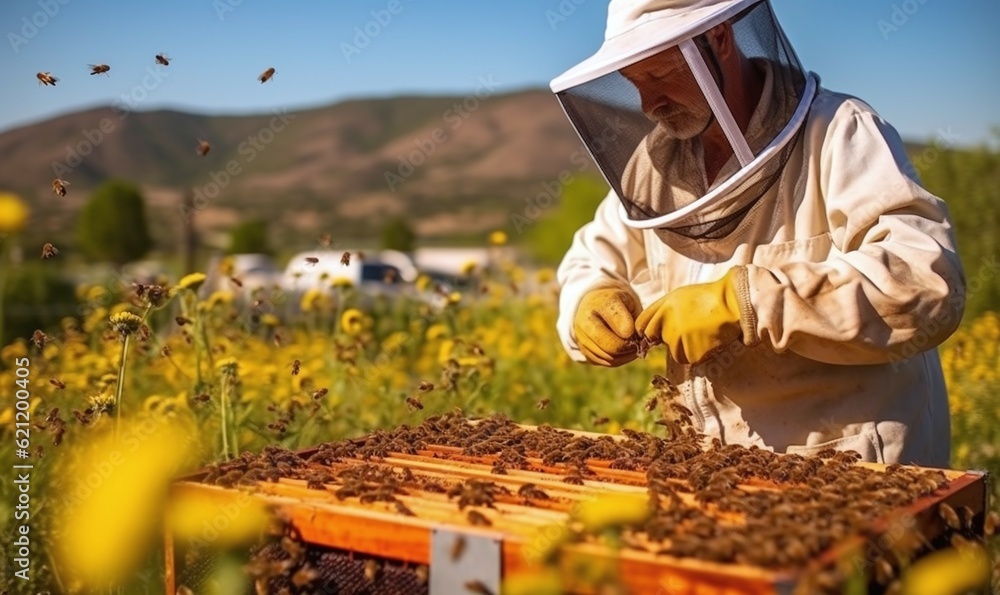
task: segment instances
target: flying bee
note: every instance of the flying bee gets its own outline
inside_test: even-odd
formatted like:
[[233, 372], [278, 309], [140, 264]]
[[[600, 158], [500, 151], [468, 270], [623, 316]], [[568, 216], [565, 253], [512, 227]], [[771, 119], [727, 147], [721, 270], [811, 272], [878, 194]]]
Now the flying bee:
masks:
[[485, 353], [481, 347], [477, 344], [472, 344], [469, 348], [470, 352], [475, 355], [480, 357], [484, 356]]
[[318, 258], [314, 257], [306, 257], [305, 260], [307, 264], [311, 266], [314, 265], [318, 264], [319, 260]]
[[424, 407], [420, 400], [409, 395], [406, 399], [406, 403], [411, 410], [418, 409], [422, 410]]
[[332, 243], [332, 236], [328, 233], [324, 233], [319, 237], [319, 242], [321, 246], [327, 248], [331, 247]]
[[211, 149], [211, 146], [208, 141], [199, 138], [196, 150], [197, 154], [203, 157], [208, 154]]
[[51, 243], [45, 243], [42, 249], [41, 258], [46, 259], [50, 258], [58, 254], [59, 250]]
[[183, 316], [177, 316], [175, 317], [175, 321], [178, 326], [183, 326], [186, 324], [191, 324], [192, 322], [191, 320]]
[[349, 265], [351, 261], [351, 253], [345, 251], [342, 256], [340, 260], [340, 262], [342, 266], [349, 266]]
[[54, 194], [61, 197], [65, 197], [67, 192], [66, 187], [71, 184], [64, 180], [58, 178], [54, 178], [52, 182], [52, 190]]
[[264, 71], [258, 78], [261, 84], [265, 83], [272, 78], [275, 73], [275, 69], [272, 67]]
[[301, 369], [301, 360], [296, 359], [289, 365], [292, 369], [292, 375], [294, 376], [299, 374]]
[[240, 288], [244, 287], [242, 282], [239, 278], [235, 277], [229, 277], [229, 281], [238, 287]]
[[467, 543], [464, 536], [459, 535], [454, 539], [450, 552], [450, 557], [453, 562], [457, 562], [465, 552]]
[[32, 333], [31, 341], [38, 349], [42, 348], [51, 341], [51, 338], [42, 331], [41, 330], [37, 330]]
[[51, 378], [49, 382], [58, 389], [61, 390], [65, 389], [66, 385], [60, 379], [56, 378]]
[[193, 398], [195, 402], [202, 403], [208, 402], [211, 398], [209, 394], [205, 393], [200, 393], [202, 394], [197, 395]]
[[318, 400], [325, 396], [328, 393], [328, 389], [324, 387], [317, 390], [312, 393], [312, 397], [314, 400]]
[[421, 380], [418, 384], [417, 389], [423, 392], [433, 391], [434, 387], [434, 384], [426, 381]]
[[40, 72], [35, 76], [39, 79], [39, 84], [46, 86], [55, 86], [59, 79], [53, 76], [48, 72]]
[[155, 60], [157, 64], [165, 66], [169, 66], [170, 62], [170, 58], [166, 55], [161, 53], [155, 56]]
[[103, 64], [90, 64], [91, 71], [90, 74], [93, 75], [102, 74], [106, 74], [110, 70], [110, 66]]
[[548, 406], [551, 400], [547, 398], [543, 398], [538, 402], [536, 406], [538, 410], [545, 410]]
[[273, 338], [273, 342], [276, 347], [281, 347], [283, 342], [282, 337], [278, 332], [275, 332]]
[[609, 423], [610, 419], [606, 417], [596, 417], [592, 422], [594, 426], [600, 426], [605, 425]]

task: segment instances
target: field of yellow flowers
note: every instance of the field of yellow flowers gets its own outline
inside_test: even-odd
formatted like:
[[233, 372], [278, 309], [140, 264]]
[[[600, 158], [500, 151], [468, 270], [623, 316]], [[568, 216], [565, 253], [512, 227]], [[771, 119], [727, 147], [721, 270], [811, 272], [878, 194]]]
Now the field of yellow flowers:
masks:
[[[0, 384], [5, 392], [21, 379], [12, 362], [29, 360], [31, 496], [31, 563], [34, 593], [43, 583], [64, 591], [90, 592], [126, 583], [129, 592], [160, 592], [162, 583], [155, 539], [165, 520], [191, 524], [197, 513], [172, 514], [164, 509], [163, 489], [177, 472], [275, 443], [292, 449], [402, 424], [417, 424], [426, 416], [459, 408], [472, 416], [502, 412], [521, 422], [617, 433], [623, 427], [654, 432], [654, 418], [642, 409], [652, 375], [660, 371], [664, 355], [656, 349], [646, 359], [617, 370], [598, 369], [570, 362], [555, 333], [557, 288], [551, 268], [528, 273], [510, 264], [472, 274], [471, 291], [446, 295], [440, 308], [418, 300], [382, 299], [362, 309], [355, 289], [341, 284], [327, 292], [309, 291], [293, 304], [279, 293], [261, 292], [242, 302], [233, 292], [200, 293], [205, 276], [194, 273], [174, 282], [126, 288], [97, 286], [79, 288], [82, 317], [64, 320], [60, 331], [19, 340], [0, 349]], [[941, 350], [953, 406], [953, 467], [1000, 469], [1000, 395], [1000, 315], [990, 314], [966, 324]], [[14, 426], [20, 418], [12, 399], [0, 408], [0, 457], [16, 464]], [[14, 489], [5, 482], [0, 506], [5, 528], [0, 539], [13, 544]], [[18, 568], [5, 556], [2, 587], [16, 593], [25, 586], [11, 577]], [[254, 526], [232, 527], [230, 531], [253, 532]], [[431, 290], [429, 279], [420, 278], [418, 287]], [[255, 515], [240, 516], [252, 526]]]

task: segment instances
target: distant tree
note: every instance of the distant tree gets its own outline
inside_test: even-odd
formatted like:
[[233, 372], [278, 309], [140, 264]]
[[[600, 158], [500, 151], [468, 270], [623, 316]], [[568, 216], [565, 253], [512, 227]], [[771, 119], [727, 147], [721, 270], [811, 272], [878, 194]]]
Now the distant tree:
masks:
[[397, 216], [389, 220], [382, 228], [382, 248], [385, 250], [396, 250], [402, 252], [413, 252], [416, 239], [415, 233], [407, 218]]
[[230, 242], [228, 252], [232, 254], [273, 254], [268, 239], [267, 221], [259, 220], [250, 220], [242, 223], [233, 228], [230, 233]]
[[153, 246], [148, 227], [143, 196], [137, 186], [124, 180], [110, 180], [98, 187], [84, 207], [79, 218], [77, 233], [79, 244], [86, 255], [96, 260], [111, 262], [119, 266], [143, 258]]
[[526, 234], [526, 242], [529, 252], [537, 262], [548, 264], [557, 264], [571, 245], [574, 234], [583, 225], [593, 219], [597, 207], [608, 193], [608, 185], [595, 177], [576, 177], [562, 187], [558, 195], [553, 197], [546, 189], [547, 201], [543, 201], [546, 197], [537, 197], [536, 203], [541, 204], [551, 201], [551, 205], [546, 209], [537, 209], [538, 213], [530, 212], [519, 214], [514, 218], [514, 235]]

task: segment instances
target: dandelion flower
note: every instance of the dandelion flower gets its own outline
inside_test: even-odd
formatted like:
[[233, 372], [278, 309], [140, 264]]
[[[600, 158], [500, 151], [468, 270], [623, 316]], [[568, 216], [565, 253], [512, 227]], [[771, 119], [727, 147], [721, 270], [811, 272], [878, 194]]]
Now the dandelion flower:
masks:
[[433, 341], [440, 338], [446, 337], [448, 333], [448, 327], [441, 323], [432, 325], [426, 330], [425, 337], [426, 341]]
[[186, 289], [196, 292], [200, 288], [207, 278], [204, 273], [191, 273], [181, 278], [180, 280], [174, 289], [173, 293]]
[[138, 331], [143, 322], [139, 316], [130, 312], [120, 312], [110, 317], [110, 322], [113, 330], [119, 334], [122, 340]]
[[105, 413], [109, 413], [113, 412], [115, 399], [113, 394], [109, 394], [105, 392], [101, 392], [88, 397], [88, 403], [95, 416], [99, 416]]
[[350, 308], [345, 311], [341, 317], [340, 323], [341, 329], [343, 332], [351, 336], [355, 336], [363, 330], [363, 322], [364, 316], [362, 312], [354, 308]]
[[422, 274], [417, 277], [415, 281], [415, 288], [421, 292], [426, 291], [429, 287], [432, 281], [430, 277], [426, 275]]
[[463, 276], [468, 276], [472, 275], [475, 271], [477, 265], [475, 261], [469, 261], [465, 262], [461, 268], [460, 273]]
[[449, 305], [453, 305], [458, 304], [461, 300], [461, 295], [458, 291], [454, 291], [449, 293], [447, 297], [447, 301]]
[[588, 532], [596, 533], [608, 528], [640, 524], [650, 517], [651, 511], [646, 497], [629, 494], [613, 494], [581, 502], [574, 513], [576, 517]]
[[272, 327], [277, 327], [280, 323], [280, 319], [275, 315], [271, 313], [266, 313], [261, 316], [260, 322], [265, 326]]
[[497, 230], [490, 233], [489, 238], [489, 244], [496, 246], [502, 246], [506, 244], [508, 240], [508, 236], [503, 230]]
[[537, 271], [536, 276], [537, 283], [544, 284], [551, 282], [555, 277], [555, 273], [552, 268], [545, 267]]
[[348, 278], [340, 276], [335, 278], [334, 279], [331, 284], [332, 287], [349, 288], [353, 286], [353, 282]]

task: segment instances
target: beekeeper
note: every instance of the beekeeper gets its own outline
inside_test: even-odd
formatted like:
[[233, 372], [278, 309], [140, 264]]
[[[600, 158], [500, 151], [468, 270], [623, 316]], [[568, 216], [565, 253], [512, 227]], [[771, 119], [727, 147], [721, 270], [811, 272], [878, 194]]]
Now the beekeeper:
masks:
[[821, 88], [818, 75], [804, 71], [767, 0], [611, 0], [604, 43], [595, 54], [555, 79], [550, 85], [611, 187], [592, 220], [578, 231], [557, 272], [561, 287], [558, 331], [572, 359], [616, 367], [636, 359], [640, 337], [667, 346], [666, 376], [679, 388], [703, 433], [724, 441], [810, 456], [828, 448], [858, 451], [866, 461], [947, 467], [950, 455], [949, 406], [936, 347], [957, 328], [965, 305], [965, 280], [946, 203], [922, 188], [896, 131], [862, 100]]

